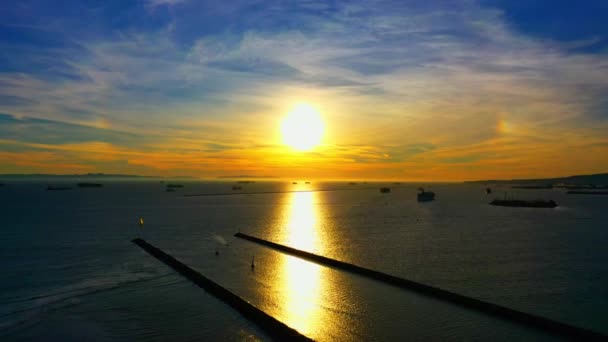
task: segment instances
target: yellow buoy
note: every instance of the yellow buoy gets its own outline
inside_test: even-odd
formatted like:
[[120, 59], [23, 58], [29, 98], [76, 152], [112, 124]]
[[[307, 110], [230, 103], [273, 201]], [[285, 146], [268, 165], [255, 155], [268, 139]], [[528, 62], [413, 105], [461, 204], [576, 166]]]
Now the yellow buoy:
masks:
[[139, 225], [142, 226], [144, 225], [144, 221], [142, 217], [140, 217], [139, 221]]

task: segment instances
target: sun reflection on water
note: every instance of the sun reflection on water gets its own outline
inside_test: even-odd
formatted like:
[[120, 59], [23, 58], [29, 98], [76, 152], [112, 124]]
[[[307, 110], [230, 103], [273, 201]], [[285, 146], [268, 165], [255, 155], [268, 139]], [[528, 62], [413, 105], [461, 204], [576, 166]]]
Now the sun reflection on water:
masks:
[[[321, 267], [313, 263], [291, 256], [284, 256], [284, 263], [282, 267], [283, 295], [284, 311], [283, 316], [286, 324], [307, 335], [319, 330], [321, 324], [320, 299], [321, 290], [324, 286]], [[318, 250], [319, 241], [318, 237], [319, 217], [315, 203], [316, 192], [299, 192], [291, 194], [291, 203], [288, 209], [288, 219], [285, 229], [285, 243], [292, 247], [313, 252]]]
[[290, 246], [301, 250], [314, 251], [318, 243], [317, 224], [318, 219], [315, 204], [316, 192], [296, 192], [292, 193], [291, 204], [289, 208], [288, 220], [286, 230], [287, 239], [286, 243]]

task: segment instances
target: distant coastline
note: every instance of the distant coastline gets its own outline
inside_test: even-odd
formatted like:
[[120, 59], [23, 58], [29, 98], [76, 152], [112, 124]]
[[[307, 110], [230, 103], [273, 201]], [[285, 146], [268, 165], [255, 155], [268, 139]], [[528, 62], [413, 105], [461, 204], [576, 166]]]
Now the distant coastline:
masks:
[[[526, 187], [561, 187], [558, 185], [577, 185], [581, 186], [592, 185], [608, 186], [608, 173], [598, 173], [600, 174], [580, 175], [576, 175], [563, 177], [549, 178], [511, 179], [499, 179], [481, 180], [465, 181], [462, 183], [473, 184], [497, 184], [520, 185]], [[184, 180], [203, 180], [202, 178], [190, 176], [149, 176], [129, 174], [113, 174], [97, 173], [75, 174], [50, 174], [37, 173], [33, 174], [0, 174], [0, 179], [10, 180], [11, 179], [106, 179], [159, 180], [181, 179]], [[214, 179], [239, 180], [261, 179], [276, 180], [282, 179], [281, 177], [269, 175], [220, 175]], [[407, 183], [419, 183], [422, 181], [403, 181]], [[380, 179], [376, 182], [382, 182]], [[345, 181], [343, 180], [334, 180], [337, 181]], [[436, 182], [442, 183], [440, 180]]]
[[0, 174], [0, 179], [67, 179], [82, 178], [101, 179], [99, 178], [108, 179], [199, 179], [194, 177], [188, 176], [177, 176], [173, 177], [153, 176], [148, 176], [125, 174], [115, 174], [93, 173], [89, 173], [85, 174]]
[[555, 184], [582, 185], [594, 184], [597, 185], [608, 185], [608, 173], [599, 173], [601, 174], [580, 175], [552, 178], [530, 179], [520, 179], [498, 180], [488, 180], [466, 181], [463, 183], [481, 183], [488, 184], [486, 183], [503, 184]]

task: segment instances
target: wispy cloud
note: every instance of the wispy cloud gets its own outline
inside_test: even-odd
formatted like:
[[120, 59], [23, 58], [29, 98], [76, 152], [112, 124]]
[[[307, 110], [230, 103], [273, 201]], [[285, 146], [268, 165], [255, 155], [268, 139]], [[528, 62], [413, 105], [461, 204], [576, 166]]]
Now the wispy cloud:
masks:
[[148, 6], [152, 8], [160, 6], [171, 6], [185, 2], [187, 0], [145, 0], [145, 1], [147, 5]]

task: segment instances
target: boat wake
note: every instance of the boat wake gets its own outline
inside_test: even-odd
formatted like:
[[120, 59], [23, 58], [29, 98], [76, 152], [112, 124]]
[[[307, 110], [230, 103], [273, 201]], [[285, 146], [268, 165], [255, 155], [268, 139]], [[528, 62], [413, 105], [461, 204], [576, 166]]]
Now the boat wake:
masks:
[[135, 273], [123, 277], [117, 281], [115, 276], [111, 277], [99, 278], [85, 281], [72, 285], [63, 288], [64, 290], [1, 302], [0, 307], [14, 306], [13, 310], [8, 312], [0, 313], [0, 335], [12, 329], [19, 325], [24, 324], [36, 319], [38, 315], [45, 312], [59, 309], [79, 304], [82, 297], [83, 297], [116, 290], [137, 284], [161, 279], [169, 277], [175, 277], [175, 273], [168, 273], [157, 275], [150, 275], [150, 273]]

